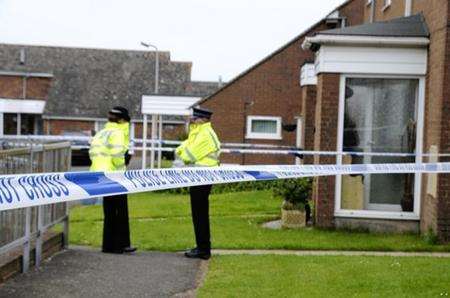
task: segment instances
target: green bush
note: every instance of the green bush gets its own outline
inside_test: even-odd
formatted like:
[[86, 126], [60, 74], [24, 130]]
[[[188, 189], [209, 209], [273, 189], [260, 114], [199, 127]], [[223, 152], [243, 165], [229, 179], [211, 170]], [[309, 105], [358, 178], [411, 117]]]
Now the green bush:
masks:
[[305, 207], [308, 203], [308, 199], [311, 193], [312, 187], [312, 180], [309, 178], [302, 178], [298, 179], [291, 179], [277, 180], [273, 192], [276, 197], [280, 197], [284, 199], [283, 209], [290, 210], [294, 209], [305, 210]]

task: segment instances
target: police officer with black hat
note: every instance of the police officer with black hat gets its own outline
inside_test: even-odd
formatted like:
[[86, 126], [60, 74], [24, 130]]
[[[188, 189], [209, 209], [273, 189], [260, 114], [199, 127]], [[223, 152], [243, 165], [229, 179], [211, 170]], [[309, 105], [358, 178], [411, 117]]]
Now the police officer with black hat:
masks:
[[[92, 162], [91, 167], [91, 171], [108, 171], [125, 170], [130, 160], [130, 155], [128, 154], [129, 142], [129, 125], [130, 117], [126, 108], [117, 106], [108, 111], [108, 121], [104, 128], [95, 135], [91, 143], [90, 156]], [[102, 251], [109, 253], [116, 253], [133, 252], [137, 249], [130, 244], [129, 220], [128, 215], [127, 194], [112, 196], [103, 198], [104, 221]]]
[[[188, 139], [183, 142], [176, 150], [177, 158], [181, 160], [184, 164], [189, 166], [210, 167], [219, 166], [219, 159], [220, 143], [218, 138], [211, 125], [210, 119], [212, 114], [209, 110], [198, 108], [194, 108], [190, 122]], [[196, 242], [196, 247], [186, 252], [185, 257], [192, 258], [209, 259], [211, 255], [210, 228], [209, 217], [209, 196], [211, 189], [211, 185], [204, 185], [200, 186], [194, 186], [190, 187], [191, 208]]]

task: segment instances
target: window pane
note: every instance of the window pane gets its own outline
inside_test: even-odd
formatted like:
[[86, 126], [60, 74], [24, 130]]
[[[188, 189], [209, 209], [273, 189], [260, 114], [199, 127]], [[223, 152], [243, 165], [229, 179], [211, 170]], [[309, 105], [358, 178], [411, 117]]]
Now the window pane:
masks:
[[[371, 79], [348, 79], [346, 89], [343, 144], [344, 151], [414, 153], [415, 149], [416, 117], [415, 119], [417, 80]], [[342, 186], [341, 209], [356, 209], [394, 211], [412, 211], [413, 199], [413, 175], [407, 174], [380, 174], [372, 175], [342, 176]], [[343, 157], [343, 164], [374, 163], [399, 163], [414, 162], [414, 158], [373, 156], [355, 157]]]
[[273, 120], [252, 120], [251, 129], [252, 133], [265, 133], [276, 134], [277, 132], [277, 121]]
[[4, 134], [7, 135], [16, 135], [17, 133], [17, 114], [13, 113], [5, 113], [4, 116]]
[[21, 134], [23, 135], [42, 134], [42, 119], [40, 115], [28, 114], [21, 114]]

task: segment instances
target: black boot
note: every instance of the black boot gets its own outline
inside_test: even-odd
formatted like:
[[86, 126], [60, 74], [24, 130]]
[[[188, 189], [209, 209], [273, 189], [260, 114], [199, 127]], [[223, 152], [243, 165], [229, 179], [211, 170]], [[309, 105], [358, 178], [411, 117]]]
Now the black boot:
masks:
[[136, 251], [137, 249], [136, 247], [128, 246], [127, 248], [126, 246], [123, 250], [123, 252], [128, 253], [132, 253]]
[[194, 248], [194, 249], [189, 250], [184, 253], [185, 257], [190, 258], [197, 258], [205, 260], [208, 260], [211, 256], [210, 250], [203, 250], [198, 248]]

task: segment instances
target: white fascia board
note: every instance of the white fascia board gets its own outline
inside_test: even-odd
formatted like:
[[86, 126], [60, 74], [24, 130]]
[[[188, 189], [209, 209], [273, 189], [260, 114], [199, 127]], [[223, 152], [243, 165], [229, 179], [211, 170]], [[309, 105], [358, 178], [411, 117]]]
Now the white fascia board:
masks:
[[142, 96], [142, 101], [141, 110], [142, 114], [153, 115], [173, 115], [186, 116], [191, 115], [191, 107], [201, 100], [201, 97], [179, 96], [148, 95]]
[[[80, 121], [99, 122], [107, 122], [107, 118], [89, 117], [66, 116], [48, 115], [44, 115], [43, 114], [42, 119], [47, 120], [55, 120], [76, 121]], [[164, 120], [163, 123], [166, 124], [185, 124], [185, 121], [177, 120]], [[144, 121], [141, 119], [131, 119], [131, 123], [141, 123]]]
[[315, 65], [316, 74], [323, 73], [373, 74], [413, 75], [425, 75], [427, 71], [427, 48], [382, 47], [356, 47], [339, 45], [323, 45], [316, 54]]
[[383, 47], [387, 46], [408, 47], [426, 47], [430, 42], [428, 38], [420, 37], [394, 37], [372, 36], [364, 36], [342, 35], [333, 35], [319, 34], [312, 37], [306, 37], [302, 45], [302, 49], [309, 50], [313, 44], [326, 45], [349, 45], [372, 46], [378, 46]]
[[0, 76], [13, 76], [30, 77], [49, 78], [53, 78], [54, 76], [53, 74], [49, 73], [40, 73], [28, 72], [24, 72], [10, 71], [0, 70]]
[[21, 100], [15, 99], [10, 99], [0, 98], [0, 113], [15, 113], [38, 114], [43, 114], [46, 102], [45, 100], [41, 100], [19, 99]]

